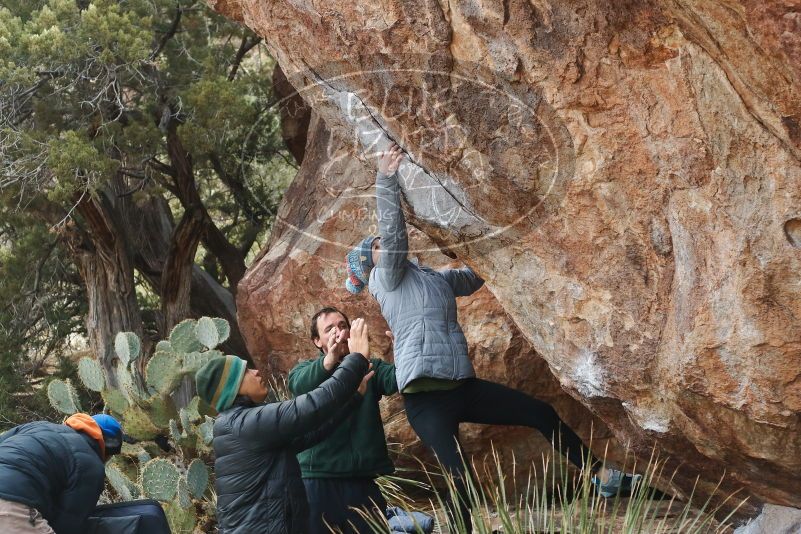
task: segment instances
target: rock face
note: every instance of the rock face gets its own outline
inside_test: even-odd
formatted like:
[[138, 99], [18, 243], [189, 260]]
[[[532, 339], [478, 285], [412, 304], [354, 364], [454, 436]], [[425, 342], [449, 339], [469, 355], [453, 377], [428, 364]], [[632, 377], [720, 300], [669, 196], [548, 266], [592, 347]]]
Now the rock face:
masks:
[[[328, 131], [323, 122], [316, 117], [311, 122], [311, 131], [300, 172], [285, 197], [269, 244], [240, 285], [239, 319], [253, 352], [253, 359], [274, 375], [285, 375], [299, 360], [314, 357], [317, 353], [309, 338], [310, 317], [322, 306], [334, 305], [352, 318], [360, 316], [368, 320], [374, 354], [392, 362], [392, 352], [388, 338], [384, 334], [388, 328], [374, 299], [365, 293], [355, 296], [344, 290], [344, 256], [347, 244], [365, 224], [362, 214], [370, 214], [375, 201], [370, 196], [342, 194], [353, 184], [367, 189], [374, 180], [374, 171], [351, 157], [341, 158], [350, 147]], [[460, 321], [470, 344], [470, 355], [479, 377], [521, 389], [554, 406], [566, 422], [592, 445], [599, 457], [610, 445], [610, 458], [621, 458], [623, 454], [619, 446], [610, 441], [611, 432], [580, 403], [564, 392], [544, 361], [534, 351], [488, 290], [483, 288], [475, 294], [459, 300]], [[515, 459], [520, 464], [532, 460], [541, 465], [542, 456], [551, 454], [551, 445], [536, 432], [527, 429], [463, 425], [461, 436], [465, 450], [479, 458], [491, 454], [493, 443], [501, 454], [503, 465], [510, 470]], [[418, 467], [409, 455], [433, 462], [406, 421], [401, 398], [397, 395], [382, 401], [388, 442], [399, 444], [402, 451], [401, 462], [410, 467]], [[434, 251], [419, 254], [422, 264], [438, 267], [452, 260]], [[413, 231], [413, 242], [418, 250], [436, 248], [424, 234]]]
[[[708, 495], [720, 479], [723, 494], [742, 488], [750, 500], [738, 513], [752, 516], [762, 502], [801, 508], [801, 284], [801, 1], [689, 0], [628, 2], [524, 0], [395, 0], [340, 2], [225, 0], [215, 8], [261, 33], [293, 85], [348, 148], [342, 165], [372, 165], [371, 152], [394, 138], [409, 154], [400, 171], [411, 222], [438, 244], [447, 246], [484, 277], [492, 294], [563, 385], [639, 455], [647, 456], [654, 444], [682, 469], [673, 481], [677, 489], [688, 493], [699, 474], [697, 493]], [[349, 194], [371, 194], [370, 183], [353, 180]], [[299, 206], [289, 222], [300, 229], [309, 223]], [[327, 236], [349, 231], [338, 219], [322, 231]], [[304, 236], [281, 240], [289, 258]], [[305, 203], [301, 189], [288, 193], [292, 202]], [[254, 283], [244, 289], [253, 299], [262, 287]], [[311, 284], [292, 278], [299, 291], [310, 291]], [[316, 253], [329, 257], [324, 243]]]

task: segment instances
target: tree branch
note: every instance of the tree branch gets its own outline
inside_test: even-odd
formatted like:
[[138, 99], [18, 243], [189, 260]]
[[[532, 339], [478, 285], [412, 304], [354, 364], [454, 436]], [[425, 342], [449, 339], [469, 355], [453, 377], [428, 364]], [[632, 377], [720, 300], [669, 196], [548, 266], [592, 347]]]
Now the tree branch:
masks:
[[170, 27], [162, 37], [157, 47], [150, 55], [148, 59], [152, 61], [159, 55], [168, 42], [176, 33], [180, 23], [183, 11], [180, 5], [176, 4], [176, 14]]
[[175, 183], [179, 200], [186, 211], [198, 211], [202, 219], [203, 225], [202, 239], [205, 247], [218, 258], [230, 285], [231, 292], [235, 294], [237, 285], [244, 275], [245, 271], [244, 257], [234, 245], [230, 243], [211, 218], [200, 197], [194, 177], [191, 156], [183, 146], [177, 131], [176, 121], [171, 121], [167, 131], [167, 147], [172, 166], [176, 170]]
[[231, 69], [228, 76], [228, 81], [233, 81], [244, 57], [250, 50], [262, 41], [262, 37], [255, 36], [253, 40], [249, 42], [247, 36], [244, 36], [233, 62]]

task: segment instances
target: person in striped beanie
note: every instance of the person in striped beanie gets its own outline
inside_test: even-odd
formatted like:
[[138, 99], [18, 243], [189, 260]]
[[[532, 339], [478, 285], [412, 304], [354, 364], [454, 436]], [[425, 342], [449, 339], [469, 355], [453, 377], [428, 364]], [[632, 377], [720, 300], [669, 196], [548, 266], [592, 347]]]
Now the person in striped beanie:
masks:
[[[258, 371], [254, 369], [248, 370], [244, 360], [236, 356], [230, 355], [221, 358], [215, 358], [203, 366], [196, 374], [196, 383], [199, 396], [219, 412], [223, 412], [231, 406], [238, 395], [244, 395], [250, 397], [256, 403], [263, 402], [267, 394], [267, 390], [262, 381]], [[241, 387], [245, 390], [240, 392]]]
[[351, 325], [351, 337], [347, 340], [349, 353], [318, 387], [307, 393], [283, 402], [265, 402], [267, 390], [257, 370], [247, 369], [244, 361], [234, 355], [214, 359], [204, 365], [195, 375], [198, 395], [219, 412], [214, 424], [212, 445], [215, 457], [215, 487], [217, 495], [217, 518], [220, 532], [227, 534], [249, 534], [255, 532], [282, 532], [288, 534], [309, 534], [309, 508], [296, 454], [318, 443], [337, 429], [356, 407], [360, 405], [373, 371], [369, 371], [367, 326], [360, 317]]

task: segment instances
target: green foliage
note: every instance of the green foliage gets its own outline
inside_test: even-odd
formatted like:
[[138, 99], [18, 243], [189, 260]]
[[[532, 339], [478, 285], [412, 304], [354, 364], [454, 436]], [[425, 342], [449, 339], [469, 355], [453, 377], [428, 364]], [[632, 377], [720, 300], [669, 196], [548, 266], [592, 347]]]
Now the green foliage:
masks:
[[[167, 146], [167, 131], [173, 129], [192, 159], [193, 185], [214, 223], [244, 259], [269, 230], [280, 196], [294, 172], [282, 140], [270, 82], [274, 63], [250, 31], [213, 13], [204, 2], [193, 0], [35, 0], [6, 0], [0, 8], [0, 280], [0, 333], [0, 413], [13, 422], [23, 422], [27, 399], [33, 398], [30, 378], [45, 359], [64, 351], [71, 334], [86, 335], [87, 296], [77, 263], [81, 256], [75, 241], [98, 239], [78, 203], [89, 199], [106, 207], [123, 228], [112, 229], [133, 257], [151, 245], [136, 226], [143, 219], [131, 210], [153, 205], [166, 206], [171, 220], [179, 221], [184, 207], [172, 175], [175, 166]], [[146, 269], [134, 275], [145, 330], [158, 327], [159, 279]], [[201, 246], [196, 260], [220, 286], [231, 284], [214, 253]], [[139, 350], [130, 346], [119, 356], [126, 369]], [[124, 388], [127, 403], [142, 392], [130, 381]], [[228, 332], [217, 329], [218, 344], [228, 338]], [[237, 51], [245, 44], [250, 51], [241, 59]], [[88, 386], [97, 392], [97, 380]]]
[[[473, 528], [468, 530], [459, 513], [454, 518], [447, 512], [447, 502], [458, 497], [457, 485], [451, 473], [441, 466], [431, 468], [420, 462], [422, 472], [428, 480], [426, 490], [435, 492], [429, 508], [423, 511], [435, 517], [435, 532], [490, 534], [494, 533], [525, 534], [532, 532], [591, 534], [705, 534], [713, 532], [730, 532], [729, 520], [743, 503], [733, 495], [715, 494], [703, 502], [693, 498], [693, 493], [684, 501], [662, 494], [656, 487], [660, 482], [670, 488], [673, 477], [664, 473], [665, 462], [654, 454], [645, 465], [629, 465], [625, 471], [642, 473], [639, 483], [634, 484], [631, 495], [606, 498], [595, 492], [591, 480], [594, 474], [586, 468], [577, 472], [566, 469], [562, 463], [551, 466], [545, 457], [540, 467], [531, 462], [528, 471], [517, 468], [510, 472], [505, 470], [497, 453], [493, 450], [492, 456], [481, 464], [472, 463], [466, 470], [465, 483]], [[409, 510], [415, 509], [414, 500], [405, 495], [398, 484], [389, 484], [391, 493], [385, 493], [388, 485], [385, 481], [378, 481], [388, 500]], [[366, 510], [358, 510], [370, 525], [370, 533], [387, 533], [387, 519]], [[718, 523], [714, 516], [721, 516], [724, 505], [733, 510]], [[412, 480], [400, 480], [404, 486], [419, 487], [419, 482]]]
[[[0, 303], [0, 369], [0, 433], [12, 426], [36, 419], [49, 419], [58, 415], [51, 411], [46, 392], [38, 390], [39, 379], [47, 368], [41, 363], [68, 350], [70, 334], [80, 335], [85, 331], [83, 316], [87, 308], [83, 288], [74, 282], [77, 275], [73, 266], [64, 262], [65, 253], [52, 234], [33, 213], [14, 212], [0, 208]], [[6, 194], [0, 187], [0, 207], [5, 205]]]

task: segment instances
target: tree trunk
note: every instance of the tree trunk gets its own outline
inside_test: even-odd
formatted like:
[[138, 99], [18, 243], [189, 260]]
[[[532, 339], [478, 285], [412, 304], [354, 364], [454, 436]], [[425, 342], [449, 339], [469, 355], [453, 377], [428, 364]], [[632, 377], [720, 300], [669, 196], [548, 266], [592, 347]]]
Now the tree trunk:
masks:
[[101, 191], [92, 196], [85, 196], [77, 203], [76, 212], [80, 217], [80, 223], [68, 223], [66, 230], [66, 241], [85, 285], [88, 301], [86, 324], [90, 348], [105, 370], [111, 387], [116, 387], [114, 339], [117, 333], [123, 331], [133, 332], [142, 338], [142, 325], [139, 307], [136, 299], [133, 267], [129, 257], [123, 233], [120, 229], [106, 191]]
[[[136, 219], [131, 221], [128, 233], [133, 236], [134, 256], [135, 267], [149, 284], [153, 291], [161, 295], [161, 282], [165, 264], [174, 230], [174, 223], [167, 201], [162, 197], [151, 196], [146, 202], [137, 205]], [[189, 306], [189, 316], [195, 318], [206, 316], [223, 318], [229, 322], [231, 330], [230, 337], [220, 348], [227, 353], [234, 354], [252, 362], [237, 323], [235, 300], [231, 292], [195, 263], [191, 270]], [[159, 323], [161, 337], [168, 337], [169, 331], [163, 331], [164, 321], [160, 318]]]

